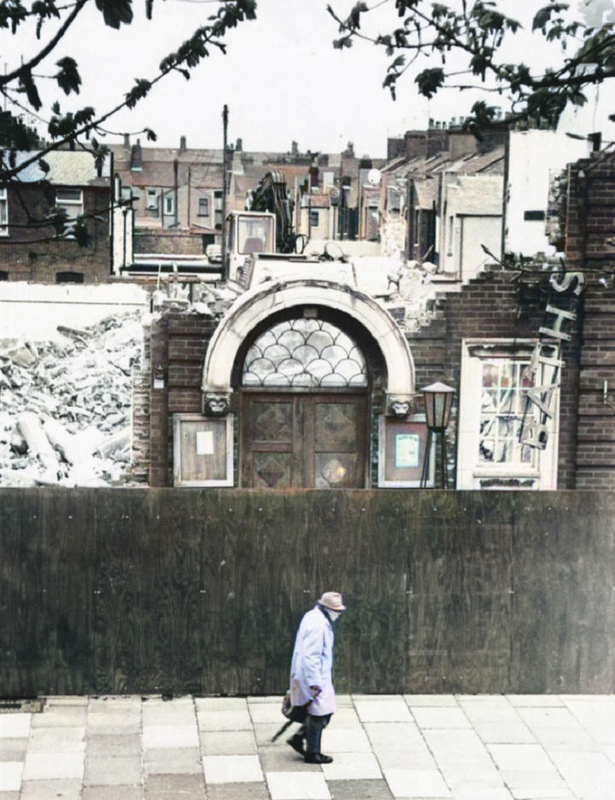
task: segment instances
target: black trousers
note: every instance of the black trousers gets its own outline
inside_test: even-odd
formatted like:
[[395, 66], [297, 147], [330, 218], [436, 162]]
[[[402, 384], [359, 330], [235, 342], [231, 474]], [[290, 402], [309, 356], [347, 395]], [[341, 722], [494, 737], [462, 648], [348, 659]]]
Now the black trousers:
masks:
[[321, 752], [321, 739], [324, 728], [329, 724], [332, 714], [320, 716], [314, 716], [308, 714], [299, 733], [305, 738], [306, 744], [306, 753], [313, 754]]

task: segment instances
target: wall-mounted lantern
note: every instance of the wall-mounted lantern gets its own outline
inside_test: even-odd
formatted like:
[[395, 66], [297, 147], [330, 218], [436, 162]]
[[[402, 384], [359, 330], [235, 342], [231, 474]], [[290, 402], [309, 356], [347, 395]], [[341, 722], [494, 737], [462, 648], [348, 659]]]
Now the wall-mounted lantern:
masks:
[[440, 437], [441, 453], [440, 465], [441, 469], [441, 488], [448, 488], [446, 457], [446, 444], [445, 431], [448, 426], [454, 397], [455, 389], [440, 382], [438, 382], [421, 389], [425, 404], [426, 423], [428, 430], [427, 446], [425, 451], [421, 484], [423, 489], [426, 485], [429, 468], [429, 456], [433, 435], [438, 433]]

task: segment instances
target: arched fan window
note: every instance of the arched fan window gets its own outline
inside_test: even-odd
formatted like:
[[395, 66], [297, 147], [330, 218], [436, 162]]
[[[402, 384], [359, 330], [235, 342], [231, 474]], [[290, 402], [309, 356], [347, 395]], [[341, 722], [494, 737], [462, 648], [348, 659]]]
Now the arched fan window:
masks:
[[361, 351], [352, 339], [337, 327], [321, 320], [301, 318], [278, 323], [260, 336], [249, 349], [243, 366], [242, 383], [243, 387], [274, 387], [311, 389], [334, 388], [358, 388], [367, 386], [367, 376], [365, 359]]

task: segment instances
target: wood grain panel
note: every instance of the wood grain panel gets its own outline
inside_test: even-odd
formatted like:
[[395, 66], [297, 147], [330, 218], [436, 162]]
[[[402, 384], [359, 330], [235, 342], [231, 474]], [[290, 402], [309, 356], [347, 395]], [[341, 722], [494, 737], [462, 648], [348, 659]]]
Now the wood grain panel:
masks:
[[0, 675], [3, 695], [12, 697], [42, 694], [128, 693], [273, 694], [284, 691], [296, 628], [302, 616], [325, 590], [341, 590], [348, 606], [337, 633], [335, 674], [339, 692], [612, 692], [615, 688], [615, 569], [615, 494], [577, 492], [305, 491], [147, 489], [0, 490]]

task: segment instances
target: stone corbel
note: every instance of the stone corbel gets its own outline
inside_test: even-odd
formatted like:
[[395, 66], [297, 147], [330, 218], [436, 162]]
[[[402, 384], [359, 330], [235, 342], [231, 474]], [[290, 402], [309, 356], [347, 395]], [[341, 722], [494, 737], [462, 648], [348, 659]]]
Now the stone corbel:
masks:
[[230, 408], [230, 393], [220, 392], [206, 392], [203, 396], [203, 413], [207, 416], [213, 416], [218, 417], [228, 415]]
[[417, 395], [387, 394], [386, 399], [386, 416], [402, 419], [407, 417], [411, 414], [416, 412], [418, 406]]

